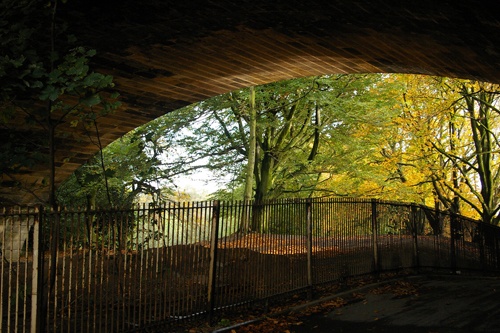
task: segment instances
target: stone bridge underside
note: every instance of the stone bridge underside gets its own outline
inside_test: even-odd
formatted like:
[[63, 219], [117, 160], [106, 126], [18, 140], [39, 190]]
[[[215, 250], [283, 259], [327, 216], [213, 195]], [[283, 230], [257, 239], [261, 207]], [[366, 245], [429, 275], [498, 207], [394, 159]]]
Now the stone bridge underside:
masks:
[[[298, 77], [332, 73], [398, 72], [403, 73], [419, 73], [500, 82], [500, 23], [495, 1], [422, 0], [418, 1], [353, 0], [349, 1], [258, 0], [166, 1], [99, 0], [95, 1], [68, 1], [64, 12], [81, 42], [98, 50], [94, 69], [112, 74], [123, 103], [120, 109], [99, 122], [102, 143], [106, 145], [131, 130], [157, 117], [186, 105], [239, 88]], [[57, 149], [57, 183], [63, 181], [78, 167], [96, 153], [98, 147], [77, 127], [71, 139], [61, 137]], [[0, 190], [1, 203], [11, 202], [24, 203], [37, 201], [29, 193], [18, 190], [11, 178], [2, 174]], [[20, 178], [23, 184], [39, 184], [48, 176], [47, 166], [39, 166], [34, 170], [29, 170]], [[46, 198], [47, 189], [41, 189], [36, 192], [42, 198]], [[27, 131], [19, 126], [18, 131]]]

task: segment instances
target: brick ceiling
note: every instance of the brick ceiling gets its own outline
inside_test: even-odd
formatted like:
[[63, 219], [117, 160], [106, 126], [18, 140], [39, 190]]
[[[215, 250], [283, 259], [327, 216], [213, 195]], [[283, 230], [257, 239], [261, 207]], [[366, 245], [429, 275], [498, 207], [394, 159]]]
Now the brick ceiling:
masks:
[[[138, 1], [127, 0], [119, 1], [103, 0], [93, 1], [73, 0], [62, 10], [72, 29], [83, 43], [96, 49], [95, 69], [112, 74], [123, 103], [121, 109], [99, 122], [102, 143], [106, 145], [141, 124], [186, 105], [239, 88], [298, 77], [331, 73], [355, 73], [378, 72], [418, 73], [476, 79], [500, 83], [500, 22], [493, 1], [422, 0], [416, 1], [350, 0], [309, 1], [285, 0]], [[76, 133], [71, 140], [60, 138], [57, 156], [57, 182], [61, 182], [79, 166], [96, 153], [97, 147], [85, 133], [72, 129]], [[35, 201], [32, 196], [13, 187], [11, 181], [2, 175], [1, 197], [7, 200], [26, 203]], [[39, 166], [34, 170], [29, 170], [21, 178], [23, 184], [39, 184], [48, 173], [46, 166]], [[46, 189], [36, 189], [39, 198], [46, 198]]]

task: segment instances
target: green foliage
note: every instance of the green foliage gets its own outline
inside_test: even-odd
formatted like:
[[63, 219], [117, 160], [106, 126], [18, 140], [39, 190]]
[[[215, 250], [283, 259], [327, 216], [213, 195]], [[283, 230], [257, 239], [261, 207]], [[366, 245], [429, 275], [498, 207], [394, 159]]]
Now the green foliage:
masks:
[[[162, 154], [166, 148], [159, 143], [163, 140], [161, 128], [155, 127], [159, 124], [154, 122], [135, 130], [109, 145], [103, 151], [104, 162], [101, 158], [101, 154], [97, 154], [94, 158], [77, 170], [58, 190], [59, 201], [69, 206], [93, 206], [106, 207], [110, 206], [121, 207], [129, 207], [143, 195], [156, 202], [165, 200], [171, 193], [168, 189], [169, 185], [169, 174], [170, 170], [166, 168], [162, 159]], [[108, 202], [107, 191], [111, 194], [112, 202]], [[108, 187], [103, 176], [107, 176]], [[102, 169], [103, 163], [105, 167], [104, 173]]]
[[[1, 136], [3, 142], [1, 148], [2, 172], [15, 181], [18, 174], [37, 165], [47, 167], [50, 171], [47, 177], [51, 190], [51, 200], [53, 205], [53, 193], [55, 186], [55, 163], [58, 139], [71, 136], [73, 131], [60, 131], [61, 125], [68, 124], [74, 128], [81, 125], [87, 133], [97, 126], [98, 119], [120, 106], [115, 94], [109, 93], [109, 89], [113, 87], [112, 76], [92, 71], [89, 64], [96, 51], [77, 45], [77, 39], [73, 36], [67, 35], [64, 20], [57, 15], [57, 1], [42, 2], [38, 1], [17, 1], [3, 0], [2, 5], [2, 13], [0, 17], [0, 79], [3, 83], [0, 93], [0, 122], [5, 129]], [[20, 132], [17, 127], [10, 129], [10, 124], [24, 122], [26, 133]], [[44, 184], [23, 184], [29, 191], [33, 190], [32, 186], [39, 186]]]
[[[256, 87], [257, 131], [257, 158], [255, 170], [255, 196], [257, 200], [282, 197], [305, 197], [331, 191], [325, 186], [318, 186], [334, 174], [347, 173], [360, 175], [370, 169], [366, 167], [378, 149], [384, 130], [396, 113], [396, 102], [393, 95], [399, 84], [380, 75], [328, 75], [320, 77], [305, 78], [274, 83]], [[212, 170], [219, 177], [233, 173], [233, 181], [243, 182], [249, 147], [249, 133], [250, 97], [248, 88], [219, 96], [181, 110], [196, 115], [196, 121], [188, 124], [176, 144], [188, 153], [174, 163], [178, 166], [184, 166], [184, 171], [194, 164]], [[175, 113], [164, 117], [179, 118]], [[349, 193], [346, 188], [339, 193]], [[220, 192], [221, 198], [228, 195]]]
[[[496, 149], [485, 147], [486, 141], [478, 140], [476, 144], [483, 142], [483, 153], [473, 153], [474, 142], [471, 130], [467, 129], [469, 123], [476, 124], [477, 136], [485, 138], [497, 130], [480, 121], [484, 116], [472, 116], [472, 110], [489, 111], [487, 119], [496, 119], [498, 112], [495, 88], [484, 85], [462, 86], [468, 89], [460, 92], [459, 86], [451, 89], [453, 81], [432, 79], [411, 91], [408, 81], [393, 75], [330, 75], [282, 82], [256, 87], [257, 133], [257, 162], [254, 188], [257, 199], [321, 196], [360, 196], [427, 203], [437, 191], [437, 184], [448, 191], [448, 199], [454, 185], [446, 182], [453, 180], [453, 169], [460, 171], [460, 190], [461, 200], [477, 207], [477, 211], [495, 212], [498, 206], [494, 200], [487, 201], [485, 196], [470, 197], [474, 192], [481, 195], [480, 188], [467, 187], [466, 176], [472, 176], [484, 183], [498, 178], [477, 176], [480, 170], [487, 169], [496, 174]], [[250, 108], [249, 90], [242, 89], [178, 110], [135, 130], [105, 152], [106, 173], [118, 199], [130, 196], [125, 202], [136, 200], [140, 193], [154, 195], [157, 200], [168, 198], [160, 189], [172, 187], [171, 180], [176, 176], [202, 169], [212, 170], [219, 178], [232, 174], [230, 183], [223, 189], [212, 194], [211, 199], [233, 200], [242, 198], [249, 145], [248, 137]], [[102, 174], [97, 161], [82, 181], [87, 186], [86, 193], [102, 193]], [[384, 232], [393, 233], [395, 224], [389, 221]], [[448, 132], [451, 125], [461, 136], [453, 137]], [[467, 100], [477, 108], [467, 110]], [[496, 136], [489, 139], [490, 144], [497, 144]], [[465, 140], [458, 150], [458, 139]], [[498, 188], [494, 183], [488, 183], [489, 188]], [[468, 185], [478, 185], [473, 180]], [[456, 155], [462, 152], [470, 155]], [[256, 195], [260, 189], [262, 196]], [[490, 155], [491, 161], [485, 160]]]

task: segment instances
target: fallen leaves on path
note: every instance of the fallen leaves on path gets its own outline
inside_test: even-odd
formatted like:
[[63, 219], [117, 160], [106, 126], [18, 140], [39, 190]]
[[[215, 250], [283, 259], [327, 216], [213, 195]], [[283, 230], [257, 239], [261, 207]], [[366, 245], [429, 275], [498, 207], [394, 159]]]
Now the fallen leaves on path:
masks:
[[301, 325], [302, 323], [301, 317], [321, 314], [330, 312], [334, 309], [346, 305], [347, 303], [344, 299], [339, 297], [331, 300], [325, 301], [313, 306], [308, 307], [300, 311], [276, 317], [266, 319], [257, 323], [244, 326], [237, 329], [231, 330], [231, 333], [248, 333], [252, 332], [267, 333], [289, 333], [293, 332], [293, 327]]
[[[271, 234], [263, 234], [252, 233], [244, 235], [236, 234], [220, 239], [218, 247], [222, 249], [243, 248], [248, 249], [265, 254], [286, 255], [305, 254], [308, 252], [307, 241], [307, 236], [302, 236]], [[332, 243], [335, 239], [324, 237], [313, 237], [312, 253], [327, 252], [331, 255], [344, 253], [340, 249], [338, 245]], [[198, 243], [205, 247], [210, 247], [210, 243], [206, 241]]]
[[197, 333], [212, 333], [214, 329], [231, 326], [261, 318], [265, 312], [269, 316], [262, 320], [242, 326], [229, 329], [224, 333], [292, 333], [310, 317], [325, 315], [334, 311], [339, 311], [345, 305], [366, 300], [366, 293], [381, 294], [387, 293], [393, 294], [397, 297], [404, 297], [419, 294], [420, 286], [411, 282], [403, 280], [388, 282], [374, 288], [360, 292], [355, 290], [379, 281], [385, 281], [397, 278], [397, 274], [382, 274], [376, 279], [369, 277], [349, 280], [345, 283], [319, 286], [315, 288], [315, 297], [331, 297], [346, 288], [353, 291], [345, 298], [338, 297], [315, 304], [287, 314], [281, 314], [304, 305], [310, 302], [305, 295], [301, 293], [292, 295], [288, 298], [262, 307], [255, 307], [243, 311], [233, 310], [224, 315], [222, 320], [215, 326], [203, 326], [199, 325], [195, 328], [191, 326], [192, 331], [182, 330], [182, 332]]
[[393, 294], [398, 297], [415, 296], [419, 296], [419, 287], [415, 284], [408, 281], [394, 281], [396, 282], [389, 283], [385, 285], [369, 290], [373, 294]]

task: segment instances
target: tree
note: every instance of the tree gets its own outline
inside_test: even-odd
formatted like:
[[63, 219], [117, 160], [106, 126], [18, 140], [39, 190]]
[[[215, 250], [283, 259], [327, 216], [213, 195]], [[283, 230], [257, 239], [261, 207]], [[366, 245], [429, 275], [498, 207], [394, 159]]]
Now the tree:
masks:
[[245, 185], [244, 196], [244, 200], [247, 201], [251, 200], [253, 192], [253, 173], [255, 169], [255, 162], [257, 150], [257, 139], [256, 135], [257, 127], [257, 115], [255, 103], [255, 88], [250, 86], [250, 94], [249, 98], [250, 106], [249, 108], [248, 123], [249, 130], [248, 145], [244, 147], [247, 152], [247, 163]]
[[445, 145], [449, 144], [448, 128], [450, 117], [449, 109], [450, 103], [448, 99], [439, 92], [438, 83], [435, 78], [415, 75], [398, 75], [394, 77], [405, 85], [399, 93], [401, 102], [400, 114], [394, 121], [392, 139], [387, 144], [382, 153], [387, 163], [393, 166], [392, 179], [399, 179], [403, 186], [398, 190], [415, 193], [409, 196], [410, 201], [421, 202], [425, 204], [437, 201], [441, 198], [447, 209], [453, 209], [450, 203], [454, 202], [453, 193], [439, 185], [439, 180], [451, 173], [449, 164], [444, 161], [432, 146], [433, 142], [438, 141]]
[[[98, 138], [98, 119], [115, 109], [120, 105], [114, 100], [117, 96], [108, 91], [113, 85], [111, 76], [93, 72], [89, 65], [90, 59], [96, 54], [96, 50], [89, 50], [76, 44], [76, 38], [65, 34], [64, 22], [57, 16], [59, 4], [57, 0], [47, 2], [6, 0], [2, 2], [3, 11], [0, 26], [0, 41], [3, 55], [0, 59], [0, 78], [4, 83], [1, 94], [0, 107], [4, 132], [8, 138], [2, 145], [2, 173], [15, 183], [34, 193], [32, 186], [49, 186], [48, 204], [56, 209], [56, 168], [57, 138], [62, 136], [71, 137], [71, 127], [82, 126], [88, 134], [96, 132]], [[17, 175], [22, 174], [25, 170], [39, 164], [48, 166], [49, 173], [42, 184], [20, 184], [17, 179]], [[12, 130], [8, 124], [23, 122], [26, 133]], [[12, 143], [22, 142], [27, 136], [33, 136], [32, 145], [26, 144], [19, 147]], [[41, 201], [45, 201], [42, 197], [37, 199]]]
[[[394, 112], [394, 98], [384, 98], [390, 96], [396, 83], [380, 75], [328, 75], [322, 77], [306, 78], [273, 83], [255, 88], [255, 101], [256, 133], [255, 150], [256, 162], [253, 171], [254, 185], [254, 199], [258, 201], [280, 197], [312, 196], [337, 193], [326, 185], [338, 173], [353, 173], [369, 159], [366, 151], [374, 151]], [[250, 90], [243, 89], [202, 102], [183, 109], [179, 113], [197, 114], [197, 120], [188, 125], [177, 143], [186, 153], [179, 157], [175, 164], [189, 170], [196, 168], [208, 168], [220, 174], [234, 174], [236, 183], [244, 184], [247, 171], [249, 151], [251, 135], [252, 98]], [[164, 117], [178, 118], [176, 113]]]
[[497, 85], [487, 83], [464, 80], [426, 77], [416, 77], [420, 90], [411, 89], [406, 92], [406, 107], [402, 123], [411, 137], [408, 147], [421, 147], [413, 152], [413, 166], [421, 169], [426, 175], [426, 181], [431, 184], [437, 201], [452, 213], [462, 213], [477, 214], [484, 222], [498, 224], [499, 203], [497, 196], [499, 185], [499, 168], [498, 161], [499, 143], [497, 139], [498, 103], [499, 90]]
[[[499, 128], [497, 124], [500, 119], [500, 113], [498, 109], [500, 93], [500, 87], [495, 84], [462, 81], [456, 83], [462, 98], [464, 117], [469, 120], [471, 136], [471, 155], [459, 156], [441, 151], [448, 158], [452, 159], [457, 167], [464, 176], [464, 183], [479, 202], [479, 206], [464, 196], [460, 197], [465, 201], [475, 210], [479, 213], [483, 222], [490, 223], [497, 225], [500, 221], [498, 214], [500, 207], [500, 199], [498, 195], [500, 188], [500, 166], [499, 162], [500, 144], [497, 135]], [[467, 177], [469, 169], [478, 177], [479, 184], [471, 177]]]
[[167, 200], [172, 195], [170, 180], [170, 169], [166, 168], [162, 156], [167, 149], [162, 143], [163, 135], [168, 135], [156, 120], [134, 130], [109, 145], [76, 171], [67, 181], [62, 184], [58, 190], [59, 201], [67, 206], [108, 207], [116, 207], [127, 208], [134, 204], [142, 196], [146, 196], [155, 203]]
[[[239, 176], [242, 182], [245, 173], [243, 165], [248, 165], [248, 156], [255, 156], [255, 165], [253, 169], [255, 192], [254, 199], [260, 201], [276, 196], [271, 194], [276, 170], [295, 152], [304, 152], [312, 138], [314, 130], [311, 126], [312, 113], [310, 108], [311, 102], [304, 97], [317, 87], [312, 86], [313, 79], [304, 79], [299, 81], [275, 83], [256, 88], [255, 108], [249, 107], [251, 98], [249, 91], [243, 90], [220, 96], [191, 107], [205, 114], [197, 124], [191, 124], [189, 133], [180, 140], [180, 145], [184, 147], [194, 161], [207, 161], [199, 167], [205, 167], [224, 173], [233, 173]], [[254, 136], [249, 134], [250, 128], [255, 128], [255, 144], [252, 143]], [[248, 125], [255, 121], [255, 126]], [[255, 150], [254, 155], [249, 151]]]
[[[408, 195], [402, 195], [402, 182], [400, 178], [394, 176], [398, 166], [398, 161], [393, 159], [387, 160], [384, 155], [389, 147], [393, 146], [398, 130], [394, 120], [401, 110], [399, 98], [402, 87], [400, 81], [389, 75], [382, 75], [373, 74], [350, 77], [349, 90], [338, 96], [336, 103], [332, 105], [336, 111], [332, 125], [326, 125], [320, 134], [322, 138], [322, 142], [314, 163], [315, 179], [315, 195], [370, 197], [380, 198], [385, 196], [392, 199], [397, 197], [407, 199]], [[323, 114], [328, 114], [327, 109], [323, 109]]]

